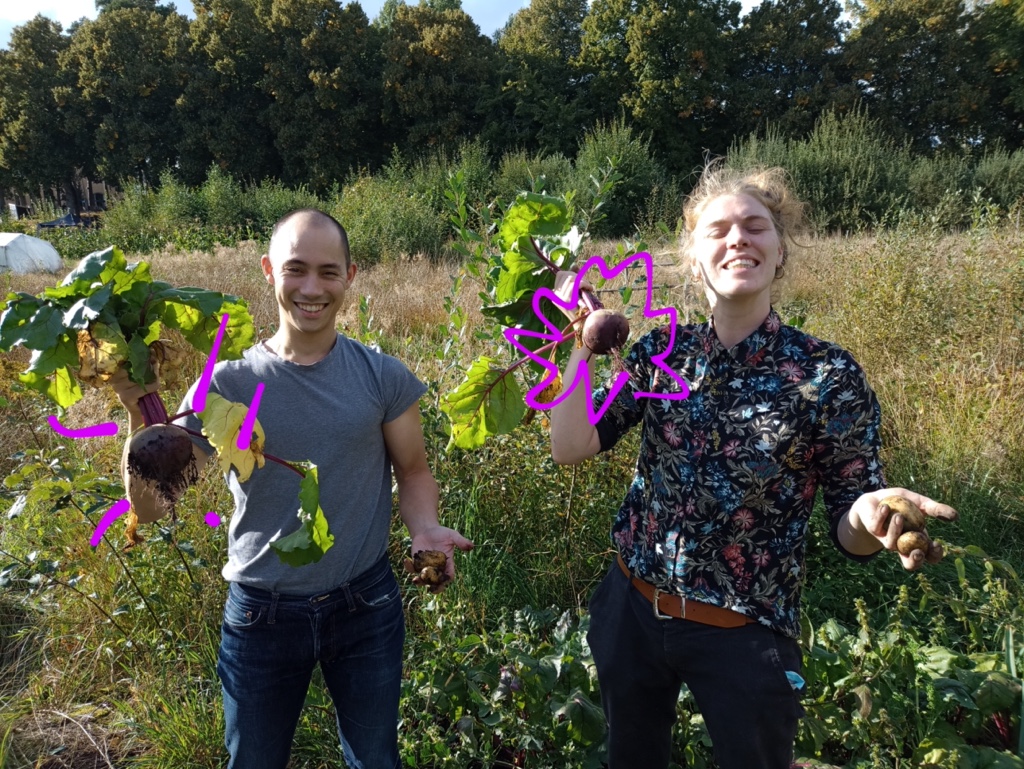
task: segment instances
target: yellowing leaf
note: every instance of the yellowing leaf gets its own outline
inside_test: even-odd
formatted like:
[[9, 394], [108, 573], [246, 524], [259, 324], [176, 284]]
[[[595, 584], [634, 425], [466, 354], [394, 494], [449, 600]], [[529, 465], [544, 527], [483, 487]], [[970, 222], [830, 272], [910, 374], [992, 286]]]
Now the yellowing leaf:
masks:
[[206, 408], [197, 414], [203, 423], [203, 432], [217, 452], [219, 461], [223, 472], [229, 473], [231, 466], [235, 467], [239, 482], [245, 482], [249, 478], [254, 467], [263, 467], [265, 463], [263, 452], [265, 441], [265, 434], [258, 420], [254, 420], [249, 448], [243, 452], [237, 445], [238, 437], [248, 410], [246, 405], [230, 401], [214, 393], [207, 393]]
[[88, 330], [79, 330], [77, 334], [77, 346], [80, 366], [77, 374], [80, 380], [94, 386], [99, 386], [110, 378], [127, 359], [128, 345], [120, 332], [103, 323], [96, 323]]

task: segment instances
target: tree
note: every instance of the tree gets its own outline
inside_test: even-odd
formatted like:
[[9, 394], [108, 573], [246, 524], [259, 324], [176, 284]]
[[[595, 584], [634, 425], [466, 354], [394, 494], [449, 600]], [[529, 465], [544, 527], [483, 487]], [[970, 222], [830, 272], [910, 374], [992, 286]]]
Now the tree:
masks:
[[333, 0], [275, 0], [269, 22], [269, 32], [277, 42], [273, 57], [268, 55], [261, 89], [273, 99], [267, 108], [267, 123], [273, 135], [275, 148], [281, 159], [282, 181], [290, 185], [307, 185], [320, 193], [353, 169], [380, 159], [380, 66], [377, 33], [358, 4], [352, 3], [342, 10]]
[[547, 154], [574, 154], [581, 129], [592, 122], [585, 108], [585, 84], [578, 63], [582, 34], [582, 22], [587, 13], [587, 0], [533, 0], [530, 6], [517, 12], [497, 35], [499, 74], [496, 89], [488, 99], [486, 112], [488, 119], [484, 132], [484, 138], [496, 146], [517, 147]]
[[74, 105], [69, 105], [59, 93], [70, 87], [71, 77], [60, 65], [60, 58], [70, 42], [59, 23], [39, 15], [13, 30], [9, 50], [0, 50], [0, 187], [38, 195], [39, 189], [62, 188], [76, 214], [82, 210], [76, 183], [80, 173], [92, 173], [91, 155], [84, 135], [73, 130], [77, 117]]
[[938, 148], [955, 149], [975, 146], [986, 137], [986, 104], [991, 98], [992, 85], [984, 65], [984, 56], [970, 33], [971, 20], [962, 0], [868, 0], [859, 10], [856, 24], [846, 47], [847, 63], [860, 86], [861, 97], [873, 118], [878, 118], [895, 137], [909, 140], [917, 152], [931, 152]]
[[204, 180], [211, 163], [238, 179], [253, 181], [280, 177], [282, 168], [267, 115], [274, 98], [260, 86], [265, 76], [265, 61], [278, 46], [264, 20], [269, 17], [271, 0], [194, 0], [195, 17], [188, 28], [191, 45], [187, 83], [179, 105], [179, 118], [182, 128], [179, 144], [181, 159], [179, 171], [186, 183], [198, 185]]
[[740, 4], [731, 0], [596, 0], [583, 24], [584, 32], [581, 59], [593, 75], [592, 97], [601, 117], [613, 117], [608, 108], [621, 110], [637, 129], [651, 136], [653, 151], [674, 171], [690, 170], [705, 149], [724, 153], [729, 137], [721, 123], [726, 94], [726, 66], [732, 55], [731, 32], [738, 22]]
[[421, 151], [425, 148], [449, 145], [458, 139], [476, 133], [483, 122], [479, 106], [486, 85], [494, 78], [493, 44], [463, 10], [434, 10], [424, 5], [414, 6], [401, 5], [397, 9], [383, 44], [383, 118], [389, 141], [403, 151]]
[[763, 133], [771, 124], [784, 136], [803, 139], [812, 131], [819, 116], [828, 109], [843, 105], [849, 108], [856, 100], [856, 89], [851, 87], [842, 65], [842, 43], [850, 24], [841, 20], [842, 11], [838, 0], [764, 0], [744, 17], [734, 39], [735, 55], [728, 67], [729, 92], [725, 114], [734, 134]]
[[991, 82], [991, 98], [985, 105], [991, 110], [992, 118], [988, 123], [987, 137], [997, 142], [1001, 141], [1008, 147], [1019, 147], [1024, 141], [1024, 0], [994, 0], [975, 9], [973, 30], [985, 52], [988, 76]]
[[182, 92], [184, 71], [177, 53], [185, 48], [188, 23], [184, 16], [130, 8], [102, 12], [95, 20], [83, 22], [76, 30], [62, 58], [63, 65], [76, 74], [75, 87], [61, 90], [68, 103], [78, 104], [91, 137], [97, 172], [107, 179], [156, 180], [162, 170], [175, 163], [178, 132], [174, 107]]

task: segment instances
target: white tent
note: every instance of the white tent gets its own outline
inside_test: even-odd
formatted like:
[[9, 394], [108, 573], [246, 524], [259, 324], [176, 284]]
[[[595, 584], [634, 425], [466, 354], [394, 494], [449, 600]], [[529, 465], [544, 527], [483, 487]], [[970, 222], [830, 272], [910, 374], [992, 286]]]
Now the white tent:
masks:
[[0, 272], [8, 270], [18, 273], [37, 272], [43, 271], [58, 272], [62, 267], [61, 257], [54, 247], [46, 241], [26, 234], [16, 233], [0, 233]]

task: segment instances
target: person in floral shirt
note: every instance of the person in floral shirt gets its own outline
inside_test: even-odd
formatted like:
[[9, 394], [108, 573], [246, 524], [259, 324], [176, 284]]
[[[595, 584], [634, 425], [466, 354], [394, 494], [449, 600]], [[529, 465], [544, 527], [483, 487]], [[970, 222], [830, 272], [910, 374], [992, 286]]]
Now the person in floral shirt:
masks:
[[[590, 640], [609, 728], [609, 769], [657, 769], [668, 765], [680, 686], [686, 683], [703, 715], [720, 769], [790, 769], [804, 686], [798, 636], [807, 526], [820, 487], [834, 545], [846, 557], [866, 562], [883, 549], [894, 550], [903, 521], [879, 503], [890, 494], [904, 495], [932, 516], [955, 519], [955, 510], [910, 490], [886, 487], [880, 457], [880, 408], [863, 371], [848, 351], [783, 324], [771, 304], [772, 283], [782, 275], [791, 243], [805, 228], [804, 205], [790, 192], [782, 169], [739, 172], [719, 164], [709, 167], [685, 206], [682, 254], [712, 307], [709, 322], [684, 327], [655, 329], [635, 343], [623, 360], [630, 379], [595, 425], [589, 422], [585, 388], [577, 388], [551, 411], [551, 451], [555, 462], [572, 465], [613, 447], [628, 430], [640, 424], [642, 440], [634, 479], [613, 524], [612, 539], [619, 555], [590, 600]], [[572, 352], [562, 380], [574, 381], [578, 366], [589, 365], [593, 353], [583, 345]], [[943, 556], [937, 549], [900, 557], [908, 570]], [[565, 300], [575, 291], [576, 275], [561, 272], [555, 291]], [[687, 383], [690, 395], [682, 399], [680, 382], [665, 372], [666, 365]], [[602, 406], [608, 391], [598, 390], [595, 405]]]

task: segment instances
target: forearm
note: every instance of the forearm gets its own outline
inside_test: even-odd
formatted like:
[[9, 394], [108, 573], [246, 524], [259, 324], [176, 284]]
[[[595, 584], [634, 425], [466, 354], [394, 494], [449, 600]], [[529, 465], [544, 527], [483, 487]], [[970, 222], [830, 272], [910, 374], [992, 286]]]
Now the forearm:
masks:
[[399, 514], [411, 537], [415, 537], [426, 529], [439, 526], [439, 491], [437, 483], [428, 468], [398, 478]]
[[[576, 464], [596, 454], [600, 449], [600, 442], [596, 428], [589, 420], [588, 399], [590, 395], [589, 389], [580, 383], [558, 405], [551, 409], [550, 418], [550, 434], [552, 459], [559, 464]], [[573, 349], [562, 376], [563, 388], [569, 386], [575, 379], [580, 371], [580, 367], [587, 367], [589, 374], [590, 360], [594, 354], [588, 348], [583, 346]]]

